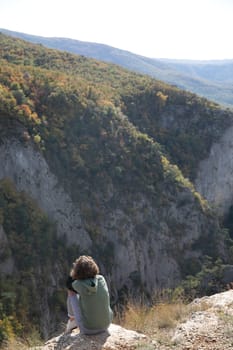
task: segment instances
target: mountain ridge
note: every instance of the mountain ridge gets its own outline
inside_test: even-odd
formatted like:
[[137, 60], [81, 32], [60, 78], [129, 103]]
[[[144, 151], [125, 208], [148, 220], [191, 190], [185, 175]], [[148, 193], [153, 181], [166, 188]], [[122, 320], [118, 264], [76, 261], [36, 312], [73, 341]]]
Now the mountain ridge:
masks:
[[[108, 45], [81, 41], [73, 39], [63, 38], [49, 38], [11, 31], [4, 29], [0, 29], [3, 33], [23, 39], [35, 43], [39, 43], [51, 48], [63, 50], [108, 62], [115, 63], [133, 71], [140, 72], [164, 81], [170, 84], [174, 84], [181, 88], [194, 92], [216, 102], [221, 103], [232, 108], [232, 101], [233, 91], [232, 87], [233, 67], [233, 60], [212, 60], [202, 61], [150, 58], [112, 47]], [[216, 80], [214, 77], [217, 71], [220, 78]]]

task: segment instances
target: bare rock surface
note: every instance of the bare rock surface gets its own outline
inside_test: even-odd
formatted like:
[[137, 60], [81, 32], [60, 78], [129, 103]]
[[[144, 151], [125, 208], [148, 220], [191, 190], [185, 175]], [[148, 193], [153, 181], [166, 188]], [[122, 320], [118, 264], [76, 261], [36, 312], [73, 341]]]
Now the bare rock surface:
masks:
[[111, 324], [107, 332], [96, 335], [87, 336], [78, 334], [80, 333], [77, 330], [73, 330], [71, 334], [63, 334], [50, 340], [42, 347], [38, 347], [33, 349], [44, 350], [104, 350], [124, 350], [122, 349], [131, 350], [135, 349], [141, 341], [146, 339], [146, 336], [131, 330], [126, 329], [114, 324]]
[[197, 189], [208, 201], [212, 205], [217, 209], [219, 214], [223, 215], [227, 212], [232, 204], [233, 198], [232, 194], [233, 184], [233, 179], [232, 175], [233, 169], [233, 151], [232, 153], [233, 145], [232, 137], [233, 133], [233, 127], [230, 127], [222, 136], [220, 140], [212, 145], [209, 157], [204, 160], [200, 162], [197, 177], [195, 183]]
[[162, 341], [156, 332], [152, 340], [152, 338], [134, 331], [126, 329], [114, 324], [110, 326], [108, 332], [92, 336], [84, 336], [79, 334], [78, 330], [73, 330], [72, 334], [63, 334], [53, 338], [46, 342], [44, 346], [31, 349], [32, 350], [233, 350], [233, 289], [228, 291], [207, 297], [196, 299], [189, 305], [191, 311], [184, 322], [177, 325], [175, 329], [167, 331], [166, 341]]
[[[206, 234], [215, 224], [206, 214], [189, 188], [178, 189], [174, 192], [167, 188], [161, 189], [165, 198], [164, 205], [156, 207], [144, 193], [139, 193], [129, 201], [131, 207], [129, 211], [120, 206], [108, 205], [103, 210], [97, 226], [99, 230], [87, 229], [85, 216], [81, 211], [79, 203], [71, 197], [56, 174], [52, 172], [49, 164], [43, 154], [31, 142], [23, 143], [14, 138], [4, 139], [0, 146], [0, 164], [4, 164], [4, 167], [0, 167], [0, 179], [10, 178], [15, 185], [17, 190], [26, 192], [48, 216], [56, 225], [58, 237], [65, 237], [67, 245], [77, 245], [80, 251], [94, 251], [101, 241], [101, 248], [106, 256], [107, 261], [111, 261], [112, 269], [108, 268], [105, 275], [111, 286], [111, 294], [117, 299], [119, 290], [126, 287], [130, 290], [135, 291], [135, 280], [140, 290], [141, 284], [150, 295], [156, 289], [161, 289], [177, 285], [181, 278], [181, 269], [178, 257], [181, 253], [185, 259], [198, 259], [202, 254], [201, 248], [193, 249], [194, 243]], [[118, 190], [113, 185], [109, 189], [108, 197], [109, 204]], [[128, 208], [124, 195], [118, 200]], [[86, 213], [93, 210], [86, 201], [85, 206]], [[172, 253], [176, 246], [176, 254]], [[99, 197], [99, 203], [103, 200]]]
[[[228, 350], [233, 349], [233, 289], [225, 292], [213, 295], [214, 296], [200, 298], [193, 301], [191, 305], [194, 311], [193, 311], [188, 319], [177, 327], [173, 336], [172, 341], [172, 349], [181, 350]], [[171, 348], [171, 347], [161, 347], [160, 350]]]

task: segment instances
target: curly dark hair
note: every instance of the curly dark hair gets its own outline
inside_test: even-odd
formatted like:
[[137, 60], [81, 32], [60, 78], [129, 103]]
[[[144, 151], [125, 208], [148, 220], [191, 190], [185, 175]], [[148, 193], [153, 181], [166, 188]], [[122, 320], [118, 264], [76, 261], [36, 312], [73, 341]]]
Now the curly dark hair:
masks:
[[81, 255], [78, 259], [77, 258], [73, 264], [73, 267], [70, 274], [73, 279], [83, 279], [94, 278], [99, 272], [99, 267], [91, 256], [87, 256], [83, 255], [82, 257]]

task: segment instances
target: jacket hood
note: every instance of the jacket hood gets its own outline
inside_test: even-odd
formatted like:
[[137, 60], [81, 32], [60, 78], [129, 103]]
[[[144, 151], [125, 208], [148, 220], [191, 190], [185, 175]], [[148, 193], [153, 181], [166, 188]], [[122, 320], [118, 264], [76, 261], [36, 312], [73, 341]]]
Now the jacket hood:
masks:
[[98, 283], [98, 279], [96, 277], [82, 281], [85, 283], [83, 283], [88, 293], [88, 294], [92, 294], [97, 292]]
[[98, 289], [102, 284], [104, 289], [106, 283], [102, 275], [97, 275], [93, 278], [92, 278], [81, 280], [75, 280], [72, 284], [72, 286], [76, 292], [80, 294], [80, 295], [85, 294], [89, 295], [93, 295], [98, 292]]

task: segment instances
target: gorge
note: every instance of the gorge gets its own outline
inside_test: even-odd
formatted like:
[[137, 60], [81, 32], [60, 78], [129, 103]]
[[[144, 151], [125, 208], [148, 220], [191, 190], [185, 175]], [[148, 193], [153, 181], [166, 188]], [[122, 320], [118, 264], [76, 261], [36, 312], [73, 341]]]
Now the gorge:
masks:
[[[145, 76], [133, 73], [116, 66], [83, 57], [48, 49], [0, 34], [0, 201], [1, 205], [0, 223], [1, 257], [0, 269], [1, 303], [6, 299], [18, 310], [18, 320], [28, 319], [33, 311], [44, 337], [48, 337], [65, 315], [65, 279], [73, 260], [80, 254], [94, 255], [109, 284], [113, 307], [129, 297], [150, 299], [155, 291], [175, 287], [188, 275], [194, 275], [200, 271], [207, 256], [215, 261], [220, 258], [223, 264], [231, 264], [230, 248], [220, 218], [227, 214], [233, 202], [231, 174], [233, 170], [231, 137], [233, 130], [233, 113], [212, 102]], [[17, 275], [12, 285], [11, 279], [13, 275]]]

